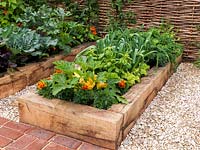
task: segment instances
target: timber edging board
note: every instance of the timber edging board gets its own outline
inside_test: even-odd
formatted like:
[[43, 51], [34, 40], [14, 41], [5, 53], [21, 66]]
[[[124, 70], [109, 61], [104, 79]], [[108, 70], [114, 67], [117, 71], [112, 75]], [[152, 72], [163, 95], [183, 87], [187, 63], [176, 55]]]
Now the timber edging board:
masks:
[[48, 59], [44, 61], [27, 64], [26, 66], [22, 67], [18, 67], [18, 71], [15, 72], [10, 74], [6, 74], [6, 75], [0, 78], [0, 98], [3, 98], [13, 94], [23, 89], [27, 86], [34, 84], [41, 79], [49, 76], [53, 73], [54, 67], [54, 66], [52, 63], [52, 62], [63, 59], [64, 60], [69, 61], [73, 61], [76, 56], [79, 52], [83, 50], [87, 47], [91, 45], [94, 45], [94, 43], [86, 43], [73, 48], [71, 53], [67, 54], [69, 55], [60, 54], [47, 58]]
[[[102, 110], [88, 106], [84, 105], [76, 104], [70, 102], [64, 101], [57, 99], [49, 100], [38, 95], [33, 93], [22, 96], [18, 98], [19, 113], [20, 121], [26, 123], [30, 124], [65, 135], [85, 141], [106, 148], [113, 149], [117, 149], [118, 147], [131, 129], [138, 118], [153, 99], [166, 82], [173, 72], [174, 68], [173, 64], [169, 64], [164, 67], [158, 68], [152, 68], [149, 72], [149, 76], [141, 78], [141, 83], [135, 85], [124, 95], [130, 103], [126, 105], [122, 104], [113, 105], [110, 109], [106, 110]], [[180, 64], [181, 57], [177, 60]]]

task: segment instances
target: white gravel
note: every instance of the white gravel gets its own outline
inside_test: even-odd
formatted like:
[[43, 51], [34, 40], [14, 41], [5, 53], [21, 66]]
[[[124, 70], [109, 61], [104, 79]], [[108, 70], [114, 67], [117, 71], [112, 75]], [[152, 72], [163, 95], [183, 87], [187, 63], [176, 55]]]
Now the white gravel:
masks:
[[3, 117], [17, 122], [19, 121], [19, 117], [17, 103], [16, 101], [17, 97], [21, 96], [22, 95], [27, 93], [36, 91], [36, 86], [34, 85], [30, 86], [28, 86], [24, 89], [22, 91], [18, 92], [14, 95], [12, 95], [8, 97], [1, 99], [0, 100], [0, 117]]
[[154, 100], [137, 121], [136, 123], [127, 137], [120, 146], [119, 150], [200, 150], [200, 70], [195, 67], [189, 63], [182, 63], [177, 70], [158, 94]]
[[[119, 150], [200, 150], [200, 70], [195, 67], [189, 63], [182, 63], [177, 70], [158, 94], [154, 100], [138, 120], [127, 137], [120, 146]], [[15, 101], [17, 97], [23, 94], [31, 91], [35, 91], [36, 87], [34, 86], [30, 86], [15, 95], [2, 99], [0, 99], [0, 116], [3, 117], [8, 118], [15, 121], [19, 121], [17, 106]]]

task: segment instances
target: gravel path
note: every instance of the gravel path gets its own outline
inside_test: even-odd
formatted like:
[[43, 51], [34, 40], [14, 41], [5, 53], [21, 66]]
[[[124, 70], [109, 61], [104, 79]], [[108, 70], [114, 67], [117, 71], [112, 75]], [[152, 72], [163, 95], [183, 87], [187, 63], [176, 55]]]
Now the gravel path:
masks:
[[36, 91], [36, 86], [34, 85], [30, 86], [29, 86], [22, 90], [23, 91], [18, 92], [14, 95], [12, 95], [8, 97], [1, 99], [0, 100], [0, 117], [3, 117], [14, 121], [19, 122], [19, 117], [17, 103], [16, 101], [17, 97], [18, 97], [24, 94], [31, 92]]
[[[154, 100], [138, 120], [127, 137], [120, 146], [119, 150], [200, 150], [200, 70], [195, 67], [189, 63], [182, 63], [177, 70], [158, 94]], [[15, 101], [16, 97], [25, 93], [35, 90], [35, 86], [30, 86], [13, 96], [7, 97], [9, 98], [0, 99], [0, 116], [13, 120], [18, 121], [18, 112]]]
[[182, 63], [177, 70], [158, 94], [154, 100], [138, 120], [127, 137], [123, 142], [118, 150], [200, 150], [200, 70], [199, 70], [191, 64], [187, 63]]

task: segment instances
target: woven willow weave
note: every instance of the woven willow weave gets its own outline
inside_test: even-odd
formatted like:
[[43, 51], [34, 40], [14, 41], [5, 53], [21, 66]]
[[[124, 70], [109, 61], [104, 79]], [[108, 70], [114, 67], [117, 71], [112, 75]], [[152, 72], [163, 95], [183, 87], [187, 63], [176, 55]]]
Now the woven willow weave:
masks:
[[[197, 26], [200, 25], [200, 0], [134, 0], [130, 4], [126, 4], [123, 10], [126, 11], [131, 11], [135, 13], [136, 15], [137, 20], [137, 24], [135, 25], [130, 25], [130, 27], [132, 27], [144, 25], [145, 29], [151, 26], [159, 25], [160, 24], [162, 19], [167, 20], [169, 20], [175, 27], [175, 28], [178, 32], [178, 36], [180, 37], [181, 41], [185, 46], [184, 55], [186, 59], [192, 60], [196, 58], [199, 48], [196, 47], [194, 43], [200, 42], [200, 31], [197, 30]], [[111, 9], [112, 11], [110, 0], [99, 0], [100, 14], [99, 27], [100, 31], [103, 31], [108, 22], [107, 12], [108, 13]]]

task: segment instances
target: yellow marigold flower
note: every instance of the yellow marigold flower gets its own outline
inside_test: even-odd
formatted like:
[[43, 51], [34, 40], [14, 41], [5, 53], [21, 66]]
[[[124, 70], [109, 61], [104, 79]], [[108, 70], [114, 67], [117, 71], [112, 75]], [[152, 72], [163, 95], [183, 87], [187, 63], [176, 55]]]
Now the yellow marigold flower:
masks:
[[87, 87], [88, 85], [88, 90], [92, 90], [94, 88], [95, 84], [95, 83], [90, 77], [86, 83]]
[[37, 88], [40, 90], [47, 86], [45, 82], [43, 81], [39, 81], [37, 84]]
[[94, 88], [95, 84], [95, 82], [90, 78], [89, 77], [87, 82], [84, 81], [84, 79], [80, 78], [79, 83], [81, 83], [83, 85], [82, 88], [84, 90], [92, 90]]
[[99, 89], [106, 88], [108, 84], [104, 82], [100, 82], [98, 83], [97, 84], [97, 89]]

